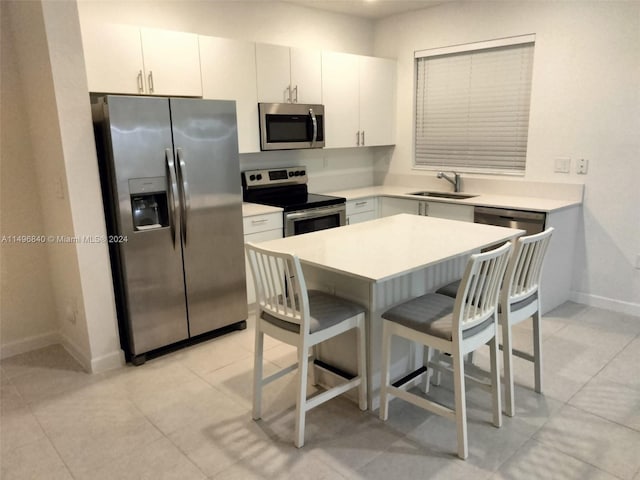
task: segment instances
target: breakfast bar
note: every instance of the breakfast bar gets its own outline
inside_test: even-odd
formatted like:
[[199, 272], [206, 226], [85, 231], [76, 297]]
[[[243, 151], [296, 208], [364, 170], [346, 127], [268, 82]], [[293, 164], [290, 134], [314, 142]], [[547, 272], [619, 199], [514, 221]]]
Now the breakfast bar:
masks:
[[[367, 336], [368, 405], [371, 410], [377, 408], [380, 376], [381, 314], [391, 306], [428, 292], [461, 276], [469, 255], [484, 248], [514, 239], [525, 232], [521, 230], [407, 214], [400, 214], [363, 223], [260, 243], [265, 248], [297, 255], [303, 267], [308, 288], [322, 290], [362, 304], [368, 310]], [[346, 372], [355, 372], [355, 339], [347, 333], [321, 345], [317, 353], [322, 362]], [[407, 342], [402, 347], [402, 340], [395, 337], [391, 371], [392, 377], [400, 374], [422, 359], [422, 350]], [[333, 376], [322, 369], [318, 369], [317, 376], [319, 383], [332, 384]]]

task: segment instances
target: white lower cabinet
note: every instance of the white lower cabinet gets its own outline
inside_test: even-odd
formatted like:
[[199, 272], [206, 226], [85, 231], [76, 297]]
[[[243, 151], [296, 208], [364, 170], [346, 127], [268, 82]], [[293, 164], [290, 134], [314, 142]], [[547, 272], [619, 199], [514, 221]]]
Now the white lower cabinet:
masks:
[[377, 218], [377, 202], [376, 198], [372, 197], [370, 198], [366, 198], [348, 201], [346, 204], [346, 224], [354, 224], [372, 220]]
[[449, 203], [445, 202], [429, 201], [389, 197], [381, 197], [380, 216], [383, 217], [403, 213], [407, 213], [469, 222], [473, 222], [474, 218], [474, 206]]
[[380, 217], [385, 217], [402, 213], [417, 214], [419, 213], [419, 202], [418, 200], [390, 197], [382, 197], [379, 199], [380, 203]]
[[[257, 243], [270, 240], [278, 239], [283, 237], [283, 226], [282, 213], [277, 212], [260, 215], [249, 216], [243, 218], [244, 230], [244, 242]], [[249, 304], [255, 303], [256, 296], [253, 279], [249, 265], [245, 258], [246, 279], [247, 287], [247, 300]]]
[[474, 221], [474, 205], [464, 205], [441, 202], [428, 202], [424, 201], [420, 202], [422, 206], [421, 214], [427, 216], [470, 222]]

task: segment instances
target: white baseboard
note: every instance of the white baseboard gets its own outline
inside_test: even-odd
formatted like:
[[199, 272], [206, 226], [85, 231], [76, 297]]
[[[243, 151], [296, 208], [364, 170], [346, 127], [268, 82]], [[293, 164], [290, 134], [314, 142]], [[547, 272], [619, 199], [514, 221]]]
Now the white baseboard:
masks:
[[44, 334], [29, 337], [16, 341], [1, 345], [0, 348], [0, 359], [7, 358], [34, 350], [61, 343], [61, 339], [58, 332], [49, 332]]
[[110, 353], [101, 357], [93, 358], [91, 362], [91, 373], [99, 373], [117, 368], [124, 366], [126, 362], [124, 352], [120, 349]]
[[578, 303], [630, 315], [640, 317], [640, 304], [618, 300], [580, 292], [571, 292], [571, 300]]
[[51, 332], [26, 338], [13, 342], [8, 343], [0, 346], [0, 359], [3, 359], [53, 345], [62, 345], [73, 358], [82, 366], [85, 371], [92, 373], [98, 373], [120, 367], [125, 364], [124, 352], [120, 349], [98, 358], [90, 358], [67, 337], [57, 332]]

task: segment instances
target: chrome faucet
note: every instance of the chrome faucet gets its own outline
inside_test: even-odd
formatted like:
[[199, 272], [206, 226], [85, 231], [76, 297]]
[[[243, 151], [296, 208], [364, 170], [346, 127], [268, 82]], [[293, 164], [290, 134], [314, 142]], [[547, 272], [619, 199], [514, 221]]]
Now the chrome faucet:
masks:
[[437, 174], [437, 178], [441, 179], [443, 178], [449, 182], [454, 186], [454, 192], [460, 192], [461, 190], [461, 177], [459, 173], [453, 172], [454, 177], [452, 178], [443, 172], [438, 172]]

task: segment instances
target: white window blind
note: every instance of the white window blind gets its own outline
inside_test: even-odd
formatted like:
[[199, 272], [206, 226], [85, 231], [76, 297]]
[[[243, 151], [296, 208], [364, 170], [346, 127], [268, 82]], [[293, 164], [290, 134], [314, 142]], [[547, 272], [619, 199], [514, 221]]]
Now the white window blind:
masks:
[[474, 172], [524, 173], [525, 167], [534, 43], [530, 42], [513, 45], [496, 46], [451, 53], [451, 49], [416, 52], [416, 101], [415, 166], [435, 167]]

